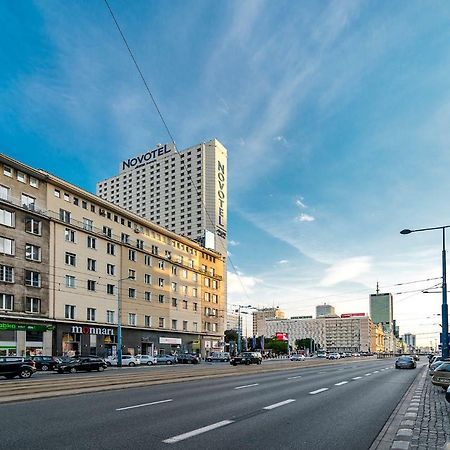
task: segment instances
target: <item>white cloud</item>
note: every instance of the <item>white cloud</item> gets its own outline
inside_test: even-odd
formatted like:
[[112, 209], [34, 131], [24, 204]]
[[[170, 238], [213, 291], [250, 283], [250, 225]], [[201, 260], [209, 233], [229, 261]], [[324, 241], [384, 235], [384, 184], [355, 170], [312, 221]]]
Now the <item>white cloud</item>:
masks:
[[228, 244], [231, 246], [238, 246], [239, 244], [239, 242], [233, 240], [229, 240], [231, 241], [228, 241]]
[[326, 270], [326, 275], [321, 281], [321, 286], [332, 286], [347, 280], [353, 280], [370, 270], [372, 262], [371, 256], [363, 256], [361, 257], [353, 257], [338, 262], [334, 264]]
[[240, 298], [244, 298], [246, 294], [251, 294], [255, 288], [258, 284], [263, 283], [261, 279], [251, 276], [246, 276], [239, 272], [238, 274], [229, 272], [227, 274], [227, 290], [228, 294], [238, 294]]
[[295, 204], [296, 202], [296, 205], [302, 208], [307, 208], [306, 204], [302, 201], [304, 200], [303, 197], [300, 197], [300, 199], [296, 199]]
[[281, 260], [277, 262], [277, 264], [282, 265], [289, 263], [289, 261], [287, 260]]
[[274, 138], [274, 141], [280, 142], [284, 144], [287, 144], [287, 141], [285, 137], [281, 135], [279, 135]]
[[312, 216], [307, 214], [302, 213], [295, 219], [299, 222], [311, 222], [315, 220], [316, 219]]

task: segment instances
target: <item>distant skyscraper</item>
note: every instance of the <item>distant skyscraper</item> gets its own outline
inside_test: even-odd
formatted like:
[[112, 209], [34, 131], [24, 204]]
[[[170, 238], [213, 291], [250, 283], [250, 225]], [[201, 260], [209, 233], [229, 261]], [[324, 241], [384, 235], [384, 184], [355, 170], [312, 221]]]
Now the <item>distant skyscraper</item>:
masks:
[[277, 307], [273, 307], [269, 308], [264, 308], [257, 311], [253, 313], [253, 335], [258, 336], [262, 335], [267, 336], [266, 319], [284, 319], [285, 315], [284, 311], [283, 311]]
[[404, 340], [405, 344], [411, 347], [416, 347], [416, 335], [410, 333], [406, 333], [404, 336]]
[[370, 294], [370, 316], [372, 320], [375, 324], [380, 323], [383, 325], [383, 329], [389, 331], [394, 331], [393, 326], [393, 297], [391, 293], [384, 293], [380, 294]]
[[316, 306], [316, 318], [323, 317], [337, 317], [334, 306], [324, 303], [324, 304]]

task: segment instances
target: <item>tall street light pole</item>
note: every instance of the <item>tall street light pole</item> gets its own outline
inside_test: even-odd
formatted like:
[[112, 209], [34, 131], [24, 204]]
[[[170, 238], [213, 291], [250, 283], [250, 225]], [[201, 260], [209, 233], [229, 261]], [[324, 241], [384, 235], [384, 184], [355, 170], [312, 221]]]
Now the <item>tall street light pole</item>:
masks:
[[118, 280], [118, 294], [117, 298], [118, 302], [118, 310], [117, 333], [117, 367], [122, 367], [122, 323], [121, 325], [122, 319], [122, 309], [121, 286], [121, 282], [128, 279], [134, 279], [134, 276], [129, 276]]
[[434, 230], [442, 230], [442, 304], [441, 308], [442, 322], [442, 337], [441, 341], [442, 347], [442, 354], [443, 358], [448, 358], [449, 356], [448, 322], [448, 314], [447, 293], [446, 270], [446, 258], [445, 235], [445, 229], [450, 228], [450, 224], [446, 226], [418, 229], [415, 230], [405, 229], [400, 232], [402, 234], [409, 234], [415, 232], [427, 231]]

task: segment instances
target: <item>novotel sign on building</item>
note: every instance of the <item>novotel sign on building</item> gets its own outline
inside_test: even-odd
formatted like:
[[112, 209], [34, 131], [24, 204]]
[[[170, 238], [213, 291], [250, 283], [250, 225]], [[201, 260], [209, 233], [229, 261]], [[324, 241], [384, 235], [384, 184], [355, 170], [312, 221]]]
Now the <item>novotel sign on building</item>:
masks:
[[346, 314], [341, 314], [341, 318], [359, 317], [365, 317], [365, 313], [344, 313]]
[[114, 335], [114, 329], [104, 328], [100, 327], [78, 326], [72, 326], [71, 332], [74, 333], [89, 335], [103, 335], [110, 336]]
[[131, 169], [135, 169], [144, 165], [152, 162], [161, 157], [170, 153], [174, 150], [174, 146], [169, 144], [164, 144], [166, 145], [159, 146], [152, 150], [150, 150], [135, 157], [122, 161], [120, 171], [123, 171]]

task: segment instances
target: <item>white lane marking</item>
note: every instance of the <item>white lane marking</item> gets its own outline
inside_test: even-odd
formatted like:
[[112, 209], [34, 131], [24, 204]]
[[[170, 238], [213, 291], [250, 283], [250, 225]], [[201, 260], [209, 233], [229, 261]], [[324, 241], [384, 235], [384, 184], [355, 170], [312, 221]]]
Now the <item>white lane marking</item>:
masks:
[[348, 383], [348, 381], [341, 381], [343, 382], [336, 383], [335, 386], [340, 386]]
[[298, 375], [300, 376], [295, 376], [289, 377], [287, 378], [288, 380], [300, 378], [303, 376]]
[[339, 368], [338, 371], [340, 371], [345, 370], [343, 368]]
[[223, 420], [225, 421], [218, 422], [198, 429], [182, 434], [173, 437], [162, 441], [169, 444], [178, 442], [200, 434], [202, 434], [215, 429], [228, 425], [235, 421], [229, 420]]
[[370, 373], [366, 373], [365, 376], [370, 376], [372, 374]]
[[390, 368], [391, 367], [387, 367], [385, 368], [386, 370]]
[[361, 376], [358, 376], [351, 379], [356, 380], [363, 378]]
[[379, 373], [379, 371], [377, 370], [372, 373], [376, 374], [374, 373]]
[[274, 409], [296, 401], [295, 399], [289, 399], [278, 403], [267, 406], [262, 409], [266, 410], [269, 410]]
[[174, 400], [172, 399], [168, 399], [166, 400], [158, 401], [142, 404], [125, 407], [120, 408], [116, 409], [116, 411], [120, 411], [137, 408], [153, 405], [164, 403], [171, 402]]
[[323, 388], [313, 391], [309, 392], [309, 394], [314, 395], [328, 390], [328, 388]]
[[258, 386], [259, 385], [258, 383], [254, 383], [254, 384], [239, 386], [234, 388], [235, 390], [242, 389], [250, 387]]
[[317, 373], [326, 373], [326, 371], [320, 371]]

